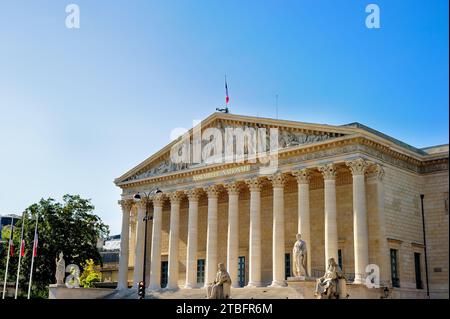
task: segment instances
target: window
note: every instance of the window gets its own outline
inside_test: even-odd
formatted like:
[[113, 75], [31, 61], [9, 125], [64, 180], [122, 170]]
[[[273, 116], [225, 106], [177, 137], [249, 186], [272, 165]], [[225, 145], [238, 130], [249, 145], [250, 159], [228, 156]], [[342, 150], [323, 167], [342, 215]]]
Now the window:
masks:
[[291, 257], [290, 253], [286, 253], [285, 256], [285, 278], [287, 281], [287, 278], [291, 276]]
[[343, 270], [343, 263], [342, 254], [342, 250], [340, 249], [338, 249], [338, 264], [341, 270]]
[[167, 286], [168, 280], [168, 261], [162, 261], [161, 264], [161, 288], [165, 288]]
[[421, 254], [419, 253], [414, 253], [415, 274], [416, 285], [416, 289], [423, 289], [422, 279], [421, 274]]
[[241, 287], [245, 286], [245, 256], [240, 256], [238, 259], [238, 274], [239, 286]]
[[198, 259], [197, 262], [197, 283], [199, 284], [203, 284], [205, 280], [205, 260], [203, 259]]
[[392, 283], [393, 287], [400, 287], [400, 283], [398, 271], [398, 265], [397, 250], [395, 249], [390, 249], [390, 255], [391, 271], [391, 275]]
[[444, 201], [444, 205], [445, 213], [447, 216], [449, 213], [449, 194], [447, 191], [444, 196], [445, 197]]

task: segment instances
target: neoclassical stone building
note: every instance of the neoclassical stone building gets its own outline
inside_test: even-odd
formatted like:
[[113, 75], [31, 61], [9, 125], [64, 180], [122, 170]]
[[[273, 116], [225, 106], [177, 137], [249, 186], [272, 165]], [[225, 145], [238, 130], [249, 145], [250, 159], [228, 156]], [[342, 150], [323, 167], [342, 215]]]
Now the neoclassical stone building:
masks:
[[[286, 286], [286, 278], [291, 276], [293, 245], [299, 232], [307, 243], [309, 273], [314, 277], [323, 276], [328, 257], [335, 257], [351, 284], [365, 286], [367, 264], [376, 265], [379, 269], [380, 285], [390, 287], [394, 297], [426, 297], [427, 279], [431, 298], [448, 297], [448, 176], [449, 145], [418, 149], [358, 123], [336, 126], [242, 116], [215, 112], [191, 130], [187, 136], [174, 141], [114, 181], [122, 190], [121, 204], [123, 215], [118, 289], [136, 285], [143, 277], [144, 245], [146, 240], [146, 282], [149, 290], [185, 288], [199, 288], [213, 281], [219, 261], [225, 263], [234, 287]], [[252, 134], [244, 134], [246, 143], [231, 139], [237, 149], [242, 147], [245, 160], [194, 161], [192, 149], [199, 144], [205, 153], [225, 154], [225, 147], [210, 142], [218, 130], [222, 133], [226, 144], [227, 128], [241, 128], [246, 132], [277, 128], [277, 152], [267, 152], [266, 162], [250, 157]], [[424, 207], [427, 261], [425, 266], [425, 245], [422, 218], [421, 193]], [[179, 160], [181, 153], [189, 154], [189, 162], [174, 163], [174, 153]], [[146, 211], [150, 217], [147, 223], [147, 238], [144, 239]], [[142, 196], [139, 202], [132, 199], [137, 192]], [[267, 170], [269, 161], [277, 164]], [[262, 139], [271, 140], [268, 133]]]

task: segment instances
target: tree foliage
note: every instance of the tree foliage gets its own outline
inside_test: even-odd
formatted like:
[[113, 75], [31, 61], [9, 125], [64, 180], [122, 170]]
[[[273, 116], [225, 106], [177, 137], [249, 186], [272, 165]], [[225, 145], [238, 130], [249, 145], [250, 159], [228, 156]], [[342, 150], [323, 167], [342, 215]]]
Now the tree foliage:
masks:
[[[75, 264], [82, 268], [86, 260], [92, 259], [94, 264], [102, 264], [101, 257], [97, 249], [97, 240], [109, 234], [108, 226], [102, 223], [101, 219], [93, 213], [94, 207], [89, 199], [84, 199], [77, 195], [64, 195], [62, 203], [57, 202], [53, 199], [43, 199], [25, 209], [26, 217], [17, 223], [14, 232], [14, 240], [16, 248], [14, 257], [10, 258], [10, 269], [8, 273], [8, 281], [15, 281], [20, 243], [20, 228], [23, 221], [24, 225], [24, 237], [26, 245], [25, 255], [22, 259], [21, 266], [20, 286], [23, 291], [27, 291], [31, 262], [35, 223], [36, 218], [38, 215], [38, 243], [37, 256], [34, 261], [32, 293], [33, 297], [48, 297], [48, 285], [55, 283], [55, 273], [56, 267], [55, 260], [61, 251], [63, 252], [66, 265]], [[0, 258], [5, 261], [7, 247], [5, 243]]]
[[84, 270], [80, 277], [80, 285], [85, 288], [89, 288], [94, 287], [94, 283], [102, 281], [101, 280], [101, 275], [100, 266], [95, 264], [94, 260], [92, 259], [88, 259], [90, 260], [86, 260], [86, 262], [83, 266]]

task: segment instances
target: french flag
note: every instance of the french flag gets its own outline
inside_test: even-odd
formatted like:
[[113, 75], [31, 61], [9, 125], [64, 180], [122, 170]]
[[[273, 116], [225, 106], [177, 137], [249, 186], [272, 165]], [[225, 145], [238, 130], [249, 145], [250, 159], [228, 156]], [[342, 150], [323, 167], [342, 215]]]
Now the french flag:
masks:
[[229, 95], [228, 93], [227, 80], [225, 75], [225, 86], [226, 100], [226, 104], [230, 103], [229, 102]]
[[38, 235], [36, 231], [35, 233], [33, 245], [33, 257], [36, 257], [37, 255], [38, 239]]
[[13, 257], [14, 253], [14, 244], [12, 239], [10, 239], [9, 242], [10, 252], [10, 256]]
[[25, 253], [25, 241], [26, 240], [22, 239], [20, 250], [20, 256], [23, 257], [24, 257]]

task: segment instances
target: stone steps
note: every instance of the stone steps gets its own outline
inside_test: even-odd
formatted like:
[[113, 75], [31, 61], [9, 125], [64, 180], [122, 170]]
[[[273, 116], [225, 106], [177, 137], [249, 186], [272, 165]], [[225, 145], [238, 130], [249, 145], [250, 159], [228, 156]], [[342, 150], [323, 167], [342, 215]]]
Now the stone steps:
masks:
[[[231, 288], [231, 299], [303, 299], [303, 296], [299, 294], [296, 290], [290, 287], [277, 288], [275, 287], [260, 287], [256, 288]], [[206, 289], [202, 288], [187, 289], [183, 288], [176, 290], [170, 290], [152, 291], [146, 293], [146, 298], [151, 299], [206, 299]], [[109, 299], [137, 299], [137, 291], [135, 290], [129, 289], [122, 292], [118, 292], [107, 297]]]

